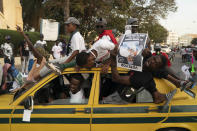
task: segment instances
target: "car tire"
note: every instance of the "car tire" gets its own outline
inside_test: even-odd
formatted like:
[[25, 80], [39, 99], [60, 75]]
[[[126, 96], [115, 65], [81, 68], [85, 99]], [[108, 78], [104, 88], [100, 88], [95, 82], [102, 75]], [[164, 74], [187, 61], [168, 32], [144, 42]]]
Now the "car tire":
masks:
[[190, 130], [183, 128], [166, 128], [157, 130], [158, 131], [190, 131]]

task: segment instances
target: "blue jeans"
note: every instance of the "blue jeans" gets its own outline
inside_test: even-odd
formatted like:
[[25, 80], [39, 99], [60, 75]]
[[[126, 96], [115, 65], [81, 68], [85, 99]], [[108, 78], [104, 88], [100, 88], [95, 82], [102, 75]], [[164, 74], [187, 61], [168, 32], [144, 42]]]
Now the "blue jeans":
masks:
[[7, 58], [9, 57], [4, 57], [4, 63], [8, 63], [12, 65], [13, 66], [15, 62], [14, 57], [11, 57], [11, 59]]
[[28, 72], [30, 72], [33, 66], [34, 62], [34, 60], [32, 59], [29, 60], [28, 68]]

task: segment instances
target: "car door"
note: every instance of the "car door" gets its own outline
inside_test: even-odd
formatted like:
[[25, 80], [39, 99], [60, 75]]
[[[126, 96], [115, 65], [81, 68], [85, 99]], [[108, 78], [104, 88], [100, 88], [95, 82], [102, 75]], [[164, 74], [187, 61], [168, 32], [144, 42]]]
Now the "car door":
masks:
[[[194, 131], [197, 129], [197, 102], [197, 98], [193, 98], [187, 94], [183, 91], [181, 93], [179, 90], [177, 94], [171, 102], [170, 107], [170, 112], [167, 119], [163, 122], [167, 125], [168, 128], [175, 127], [176, 127], [177, 130], [182, 128], [183, 129]], [[197, 91], [196, 87], [191, 91], [195, 92]]]
[[10, 121], [9, 121], [11, 117], [12, 107], [13, 106], [9, 105], [12, 100], [12, 95], [8, 94], [4, 94], [2, 95], [1, 93], [0, 98], [0, 131], [10, 131]]
[[[101, 85], [102, 82], [97, 81], [96, 94], [95, 92], [94, 103], [93, 108], [92, 123], [91, 129], [95, 131], [99, 131], [103, 129], [107, 130], [120, 131], [120, 130], [129, 131], [133, 130], [148, 131], [156, 129], [156, 123], [158, 127], [159, 126], [162, 126], [162, 122], [166, 119], [168, 113], [167, 109], [161, 113], [158, 109], [162, 107], [162, 104], [160, 105], [152, 103], [141, 103], [117, 104], [100, 104], [100, 100], [103, 99], [98, 97], [100, 97], [100, 93], [102, 89], [100, 89]], [[108, 88], [102, 86], [103, 89]], [[102, 81], [101, 78], [100, 81]]]
[[[51, 105], [46, 104], [42, 105], [43, 104], [35, 105], [33, 107], [33, 111], [31, 115], [30, 122], [24, 122], [22, 121], [24, 109], [24, 105], [17, 105], [13, 111], [11, 129], [13, 131], [20, 131], [24, 130], [35, 131], [44, 131], [42, 130], [52, 131], [56, 130], [61, 131], [66, 131], [64, 130], [72, 131], [76, 131], [81, 130], [86, 131], [90, 131], [91, 113], [92, 106], [93, 102], [93, 98], [95, 87], [96, 79], [96, 75], [98, 75], [94, 72], [82, 72], [84, 71], [78, 73], [88, 73], [92, 74], [91, 90], [90, 91], [89, 98], [85, 104], [69, 104], [69, 105], [58, 103], [60, 104], [49, 104]], [[45, 87], [43, 86], [50, 82], [57, 77], [53, 75], [46, 78], [46, 81], [37, 84], [41, 85], [36, 88], [31, 90], [32, 91], [28, 96], [33, 96], [41, 89]], [[64, 74], [71, 74], [74, 72], [66, 72]]]

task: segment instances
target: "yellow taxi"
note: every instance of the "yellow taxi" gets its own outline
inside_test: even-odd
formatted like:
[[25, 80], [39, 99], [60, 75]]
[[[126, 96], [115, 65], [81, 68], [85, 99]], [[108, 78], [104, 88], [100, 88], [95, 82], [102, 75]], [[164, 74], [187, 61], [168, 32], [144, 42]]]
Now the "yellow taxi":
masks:
[[[47, 76], [36, 83], [28, 85], [28, 86], [14, 94], [6, 94], [0, 96], [0, 131], [74, 131], [150, 131], [197, 131], [197, 99], [190, 96], [184, 92], [182, 92], [178, 89], [175, 95], [167, 108], [163, 110], [161, 110], [165, 103], [158, 104], [154, 104], [151, 98], [140, 98], [151, 94], [144, 93], [148, 95], [137, 94], [134, 103], [125, 103], [103, 102], [107, 96], [107, 94], [111, 95], [110, 93], [113, 86], [107, 87], [106, 81], [111, 81], [107, 78], [110, 77], [110, 73], [106, 76], [100, 73], [100, 69], [96, 68], [89, 70], [84, 69], [77, 73], [82, 73], [85, 80], [83, 86], [85, 103], [70, 103], [69, 98], [61, 98], [59, 94], [56, 93], [61, 87], [66, 88], [66, 86], [69, 82], [67, 78], [70, 74], [76, 73], [73, 68], [68, 68], [59, 76], [52, 73]], [[166, 80], [162, 79], [155, 79], [158, 90], [162, 93], [167, 93], [176, 88], [175, 86]], [[24, 120], [24, 112], [25, 108], [31, 110], [30, 116], [30, 120]], [[119, 72], [123, 75], [127, 73], [127, 71], [119, 69]], [[195, 93], [197, 92], [197, 88], [195, 87], [191, 90]], [[51, 99], [49, 94], [54, 95]], [[105, 95], [102, 94], [104, 91]]]

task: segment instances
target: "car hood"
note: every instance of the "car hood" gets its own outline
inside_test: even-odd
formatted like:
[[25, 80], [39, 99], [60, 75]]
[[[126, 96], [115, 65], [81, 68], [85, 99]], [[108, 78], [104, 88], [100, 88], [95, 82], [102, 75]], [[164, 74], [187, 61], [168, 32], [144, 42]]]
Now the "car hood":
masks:
[[5, 106], [9, 106], [10, 104], [13, 100], [14, 95], [10, 94], [3, 94], [5, 95], [0, 95], [0, 107]]

